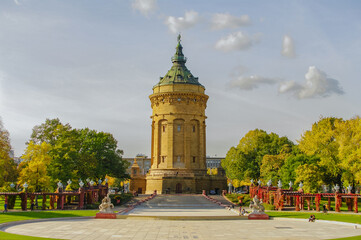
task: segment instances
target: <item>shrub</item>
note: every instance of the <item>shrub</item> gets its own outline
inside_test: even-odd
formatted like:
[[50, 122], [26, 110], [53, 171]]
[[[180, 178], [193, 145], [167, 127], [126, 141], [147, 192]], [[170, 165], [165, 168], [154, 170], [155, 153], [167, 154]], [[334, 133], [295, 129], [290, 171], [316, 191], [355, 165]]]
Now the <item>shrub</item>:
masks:
[[114, 206], [118, 206], [123, 204], [127, 202], [133, 198], [133, 194], [129, 193], [125, 193], [121, 194], [116, 194], [110, 195], [111, 202], [112, 202]]
[[226, 196], [229, 200], [238, 205], [239, 203], [240, 198], [242, 201], [242, 205], [245, 206], [249, 205], [250, 203], [250, 199], [251, 201], [249, 194], [227, 194]]
[[275, 210], [275, 206], [271, 204], [263, 203], [263, 205], [266, 211], [267, 210]]
[[99, 207], [100, 203], [91, 203], [93, 204], [88, 204], [86, 205], [86, 209], [99, 209]]

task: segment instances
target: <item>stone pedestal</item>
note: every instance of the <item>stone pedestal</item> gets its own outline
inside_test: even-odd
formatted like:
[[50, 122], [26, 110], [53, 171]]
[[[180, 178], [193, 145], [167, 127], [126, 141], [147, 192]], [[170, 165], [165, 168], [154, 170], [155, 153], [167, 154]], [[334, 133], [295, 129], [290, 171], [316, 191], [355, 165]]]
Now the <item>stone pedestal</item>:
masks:
[[107, 219], [116, 219], [116, 214], [114, 213], [104, 213], [98, 212], [100, 213], [96, 213], [96, 217], [94, 218]]
[[264, 213], [265, 214], [252, 214], [252, 213], [248, 215], [248, 219], [251, 220], [269, 220], [269, 216], [268, 215]]
[[269, 220], [269, 216], [268, 215], [264, 213], [265, 214], [249, 214], [248, 217], [249, 220]]
[[262, 214], [249, 214], [248, 217], [249, 220], [269, 220], [269, 215], [268, 215], [264, 213]]

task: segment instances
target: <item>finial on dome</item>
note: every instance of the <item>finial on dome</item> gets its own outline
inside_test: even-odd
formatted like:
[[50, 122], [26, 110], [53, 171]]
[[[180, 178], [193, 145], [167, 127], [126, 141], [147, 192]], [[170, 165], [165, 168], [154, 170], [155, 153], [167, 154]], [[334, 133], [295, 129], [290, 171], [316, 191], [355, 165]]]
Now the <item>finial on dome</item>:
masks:
[[179, 32], [177, 39], [178, 39], [178, 43], [182, 42], [181, 41], [181, 34]]

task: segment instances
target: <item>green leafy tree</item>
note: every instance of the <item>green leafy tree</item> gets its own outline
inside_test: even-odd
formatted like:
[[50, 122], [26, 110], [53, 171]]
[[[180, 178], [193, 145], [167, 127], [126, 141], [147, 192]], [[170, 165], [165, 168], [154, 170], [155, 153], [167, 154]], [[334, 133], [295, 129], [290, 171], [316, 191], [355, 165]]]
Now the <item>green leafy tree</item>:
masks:
[[22, 158], [23, 160], [19, 166], [20, 171], [18, 183], [23, 185], [26, 181], [29, 186], [29, 191], [36, 192], [44, 191], [48, 190], [51, 184], [50, 179], [48, 175], [48, 166], [51, 161], [51, 156], [48, 154], [51, 148], [50, 144], [44, 142], [40, 144], [36, 144], [31, 140], [28, 145]]
[[69, 124], [62, 124], [59, 119], [47, 119], [45, 123], [34, 127], [31, 139], [38, 143], [45, 142], [51, 145], [50, 155], [52, 159], [48, 168], [48, 173], [53, 184], [60, 180], [64, 182], [70, 179], [76, 179], [80, 178], [84, 179], [89, 177], [93, 179], [104, 179], [106, 175], [113, 177], [124, 179], [130, 177], [126, 174], [127, 162], [122, 160], [122, 156], [123, 152], [117, 148], [117, 142], [111, 134], [88, 129], [72, 129]]
[[326, 170], [324, 179], [326, 184], [333, 184], [337, 183], [341, 184], [342, 169], [341, 162], [339, 156], [339, 143], [337, 140], [337, 135], [336, 126], [342, 122], [342, 119], [341, 119], [331, 117], [327, 118], [322, 118], [317, 122], [313, 124], [311, 130], [307, 131], [303, 134], [299, 143], [299, 147], [302, 152], [309, 156], [317, 156], [321, 159], [317, 164]]
[[50, 144], [50, 145], [54, 145], [57, 141], [58, 137], [64, 132], [70, 131], [72, 129], [70, 125], [68, 124], [62, 124], [58, 118], [54, 119], [46, 119], [45, 123], [38, 125], [34, 127], [30, 138], [30, 141], [32, 141], [36, 144], [41, 144], [42, 142], [46, 142]]
[[222, 162], [222, 166], [225, 170], [228, 178], [232, 179], [247, 180], [252, 178], [255, 179], [260, 179], [260, 169], [262, 162], [263, 156], [268, 155], [276, 155], [280, 154], [282, 150], [286, 151], [284, 146], [291, 146], [294, 144], [286, 137], [279, 137], [277, 134], [273, 133], [268, 134], [267, 132], [263, 130], [256, 129], [248, 132], [240, 141], [237, 147], [232, 147], [228, 152], [225, 159]]
[[355, 118], [338, 123], [336, 131], [337, 131], [338, 138], [337, 138], [339, 145], [338, 157], [340, 160], [340, 165], [344, 171], [342, 175], [342, 180], [347, 184], [355, 184], [355, 182], [361, 182], [361, 117], [355, 117]]
[[318, 188], [324, 183], [322, 179], [323, 177], [324, 169], [323, 169], [316, 164], [310, 164], [306, 163], [297, 167], [296, 172], [297, 177], [296, 178], [296, 183], [300, 182], [302, 181], [304, 186], [303, 188], [304, 192], [309, 193], [314, 193], [318, 192]]
[[274, 182], [277, 182], [281, 177], [281, 169], [284, 164], [286, 156], [285, 154], [281, 154], [277, 155], [265, 155], [262, 160], [262, 164], [260, 170], [261, 177], [266, 181], [271, 179], [273, 183]]
[[16, 180], [18, 174], [17, 171], [16, 164], [13, 159], [9, 155], [11, 148], [9, 133], [3, 126], [3, 125], [0, 119], [0, 187], [5, 186], [3, 185], [7, 182], [11, 182]]

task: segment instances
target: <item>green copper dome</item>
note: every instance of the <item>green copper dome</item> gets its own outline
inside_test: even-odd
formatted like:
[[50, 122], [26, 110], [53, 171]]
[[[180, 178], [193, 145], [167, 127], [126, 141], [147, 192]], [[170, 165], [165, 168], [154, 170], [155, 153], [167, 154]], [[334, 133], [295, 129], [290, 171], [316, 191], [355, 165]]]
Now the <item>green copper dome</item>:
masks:
[[171, 68], [164, 77], [160, 77], [160, 79], [159, 83], [154, 86], [155, 87], [163, 85], [176, 84], [192, 84], [202, 86], [198, 81], [198, 78], [193, 76], [191, 72], [189, 71], [185, 65], [185, 64], [187, 60], [182, 51], [183, 48], [180, 42], [181, 41], [181, 37], [182, 36], [178, 35], [178, 43], [176, 47], [176, 52], [172, 58], [172, 61], [173, 65]]

